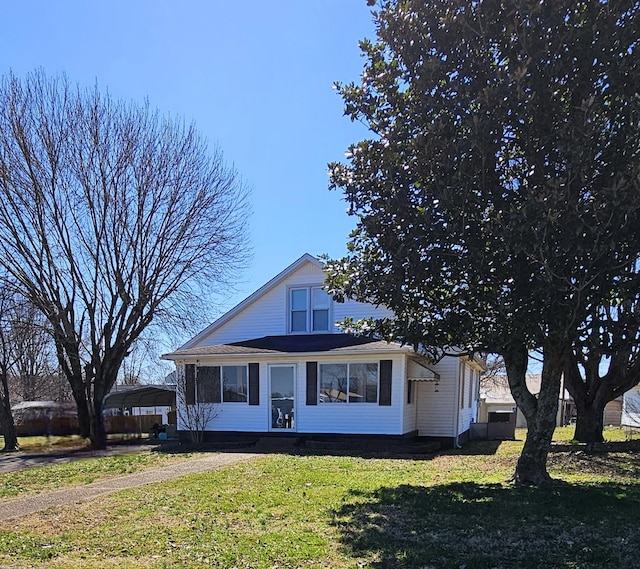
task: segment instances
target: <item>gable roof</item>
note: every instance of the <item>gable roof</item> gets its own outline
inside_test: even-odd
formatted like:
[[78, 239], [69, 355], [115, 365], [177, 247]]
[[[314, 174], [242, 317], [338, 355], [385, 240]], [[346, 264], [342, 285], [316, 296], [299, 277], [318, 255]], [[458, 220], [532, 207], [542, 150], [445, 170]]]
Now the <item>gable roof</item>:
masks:
[[[515, 401], [512, 396], [507, 377], [506, 375], [499, 374], [489, 377], [485, 377], [481, 379], [480, 388], [480, 396], [488, 403], [498, 403], [511, 404], [515, 405]], [[526, 374], [525, 379], [527, 387], [532, 394], [537, 395], [540, 390], [541, 375], [537, 374]]]
[[269, 336], [227, 344], [182, 349], [160, 356], [164, 359], [173, 359], [223, 355], [234, 356], [261, 354], [265, 355], [274, 354], [278, 355], [296, 353], [351, 353], [414, 352], [411, 348], [382, 340], [355, 336], [348, 334], [311, 334], [303, 335]]
[[293, 273], [306, 263], [311, 263], [322, 270], [324, 265], [321, 261], [310, 254], [306, 253], [299, 258], [269, 281], [248, 297], [217, 319], [210, 325], [180, 347], [178, 351], [189, 349], [196, 345], [203, 339], [230, 320], [240, 312], [258, 300], [286, 279]]

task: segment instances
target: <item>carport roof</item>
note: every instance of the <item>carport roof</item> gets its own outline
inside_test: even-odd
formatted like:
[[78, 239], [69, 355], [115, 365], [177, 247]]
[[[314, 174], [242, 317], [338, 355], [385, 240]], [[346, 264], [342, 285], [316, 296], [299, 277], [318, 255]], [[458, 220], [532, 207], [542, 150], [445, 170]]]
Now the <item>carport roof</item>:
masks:
[[103, 402], [105, 408], [136, 407], [171, 406], [175, 407], [176, 403], [176, 390], [174, 385], [138, 385], [136, 386], [120, 386], [106, 395]]

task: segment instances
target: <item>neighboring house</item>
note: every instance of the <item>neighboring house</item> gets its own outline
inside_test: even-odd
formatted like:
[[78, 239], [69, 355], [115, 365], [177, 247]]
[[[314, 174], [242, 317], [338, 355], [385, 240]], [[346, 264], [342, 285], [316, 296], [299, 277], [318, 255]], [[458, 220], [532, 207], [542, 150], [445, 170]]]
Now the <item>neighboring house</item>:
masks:
[[623, 398], [621, 414], [621, 422], [622, 426], [636, 428], [640, 428], [640, 386], [636, 386], [624, 394]]
[[329, 435], [411, 437], [430, 437], [454, 445], [466, 440], [471, 422], [476, 421], [481, 362], [464, 357], [446, 357], [434, 365], [407, 346], [342, 333], [335, 323], [346, 318], [382, 317], [390, 314], [386, 310], [355, 301], [335, 302], [323, 289], [324, 275], [322, 262], [306, 254], [179, 349], [161, 357], [175, 362], [177, 375], [184, 384], [184, 398], [178, 398], [178, 431], [189, 429], [181, 419], [187, 406], [215, 406], [205, 430], [205, 440], [231, 433], [282, 434], [310, 439]]
[[[492, 413], [516, 412], [516, 428], [527, 428], [526, 420], [521, 410], [517, 408], [508, 383], [507, 375], [493, 375], [489, 377], [483, 377], [480, 382], [480, 401], [479, 422], [484, 423], [489, 421]], [[563, 389], [559, 401], [556, 425], [561, 426], [569, 423], [572, 416], [572, 401], [567, 391]], [[541, 374], [526, 374], [526, 383], [530, 392], [537, 396], [540, 391], [541, 379]]]
[[11, 406], [18, 436], [57, 435], [67, 435], [76, 433], [78, 428], [77, 411], [75, 404], [68, 402], [46, 401], [23, 401]]
[[623, 396], [621, 396], [609, 402], [605, 405], [603, 421], [604, 426], [621, 426], [622, 422]]
[[[487, 422], [492, 412], [503, 413], [509, 411], [517, 411], [516, 428], [526, 428], [526, 420], [520, 409], [517, 408], [509, 387], [506, 374], [482, 378], [480, 384], [480, 401], [479, 422]], [[566, 425], [575, 420], [576, 413], [574, 401], [567, 390], [563, 388], [559, 399], [556, 426]], [[621, 425], [622, 405], [622, 398], [618, 398], [605, 405], [603, 420], [605, 426], [617, 426]], [[536, 395], [540, 392], [541, 374], [526, 374], [527, 387], [532, 394]], [[640, 401], [639, 399], [637, 411], [640, 415]]]

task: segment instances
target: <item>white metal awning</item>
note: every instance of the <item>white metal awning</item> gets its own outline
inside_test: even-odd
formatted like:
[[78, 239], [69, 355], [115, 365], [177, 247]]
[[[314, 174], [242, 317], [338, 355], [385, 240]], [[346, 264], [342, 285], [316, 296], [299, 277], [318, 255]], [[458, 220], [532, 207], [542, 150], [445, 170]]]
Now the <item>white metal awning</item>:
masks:
[[440, 379], [440, 375], [432, 370], [424, 363], [416, 359], [411, 358], [408, 363], [408, 368], [407, 381], [434, 382], [438, 382]]

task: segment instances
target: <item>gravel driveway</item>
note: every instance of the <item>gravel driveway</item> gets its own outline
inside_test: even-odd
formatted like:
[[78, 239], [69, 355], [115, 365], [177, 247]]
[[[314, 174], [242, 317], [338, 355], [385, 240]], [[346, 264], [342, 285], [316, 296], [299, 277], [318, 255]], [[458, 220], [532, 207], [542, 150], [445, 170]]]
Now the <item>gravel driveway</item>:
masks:
[[[66, 505], [88, 500], [100, 496], [153, 483], [162, 482], [189, 474], [205, 472], [254, 458], [258, 453], [232, 452], [234, 453], [213, 453], [203, 458], [189, 459], [164, 467], [100, 481], [85, 485], [0, 502], [0, 521], [27, 515], [55, 506]], [[21, 455], [4, 455], [0, 461], [0, 472], [50, 463], [72, 460], [68, 455]], [[79, 454], [74, 454], [74, 458], [80, 458]], [[101, 456], [94, 453], [87, 456]], [[129, 452], [135, 450], [129, 446]]]

